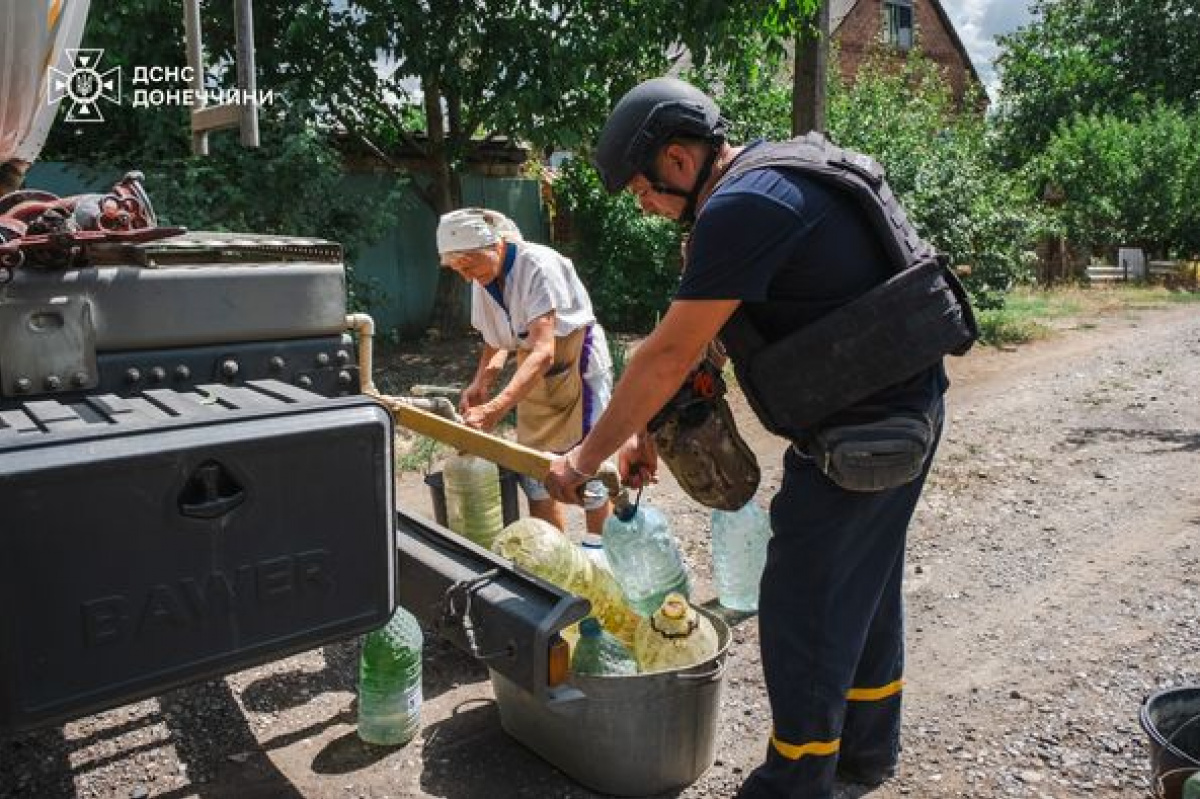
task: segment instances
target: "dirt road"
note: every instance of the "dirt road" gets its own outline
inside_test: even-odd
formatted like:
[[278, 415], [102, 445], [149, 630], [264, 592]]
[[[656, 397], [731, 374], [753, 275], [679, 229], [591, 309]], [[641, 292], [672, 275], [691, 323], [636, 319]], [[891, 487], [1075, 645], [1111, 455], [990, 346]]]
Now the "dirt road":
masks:
[[[954, 363], [948, 432], [911, 532], [907, 588], [909, 637], [903, 765], [900, 774], [871, 797], [1091, 797], [1098, 799], [1147, 795], [1149, 772], [1137, 712], [1143, 697], [1160, 686], [1200, 683], [1200, 314], [1194, 306], [1110, 317], [1016, 352], [982, 350]], [[438, 641], [430, 641], [425, 660], [426, 725], [417, 742], [396, 751], [359, 745], [353, 731], [354, 643], [345, 643], [0, 744], [0, 797], [443, 797], [454, 799], [593, 797], [502, 733], [485, 672]], [[758, 666], [756, 621], [737, 624], [723, 703], [717, 764], [679, 797], [727, 797], [762, 756], [770, 721]], [[646, 497], [672, 516], [697, 580], [700, 600], [711, 599], [705, 514], [666, 479]], [[780, 444], [747, 419], [744, 426], [760, 456], [768, 489], [777, 484]], [[436, 368], [468, 357], [448, 349], [443, 359], [417, 358], [436, 374], [413, 375], [411, 383], [456, 377]], [[428, 514], [428, 502], [418, 476], [402, 480], [401, 501]]]

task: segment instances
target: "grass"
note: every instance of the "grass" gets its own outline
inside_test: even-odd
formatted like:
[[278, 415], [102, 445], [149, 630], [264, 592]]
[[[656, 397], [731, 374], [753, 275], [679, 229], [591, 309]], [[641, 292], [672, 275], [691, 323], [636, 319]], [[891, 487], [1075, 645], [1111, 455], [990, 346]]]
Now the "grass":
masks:
[[982, 342], [994, 346], [1013, 345], [1047, 337], [1057, 328], [1061, 329], [1065, 322], [1073, 322], [1075, 328], [1088, 329], [1096, 326], [1093, 320], [1100, 316], [1131, 311], [1160, 309], [1180, 304], [1200, 303], [1200, 292], [1170, 290], [1161, 286], [1124, 284], [1115, 286], [1069, 287], [1048, 289], [1020, 288], [1007, 295], [1004, 309], [977, 312]]
[[395, 459], [395, 467], [398, 472], [427, 472], [442, 451], [446, 448], [436, 440], [422, 435], [417, 435], [414, 439], [412, 444], [404, 453], [398, 453]]

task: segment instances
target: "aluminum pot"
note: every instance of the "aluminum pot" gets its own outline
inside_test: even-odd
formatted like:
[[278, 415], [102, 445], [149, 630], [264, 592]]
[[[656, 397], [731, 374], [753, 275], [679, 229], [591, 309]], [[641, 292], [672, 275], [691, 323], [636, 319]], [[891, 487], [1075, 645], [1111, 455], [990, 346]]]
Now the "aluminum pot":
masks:
[[606, 794], [629, 797], [659, 794], [691, 784], [713, 764], [720, 703], [730, 632], [724, 621], [706, 608], [695, 607], [712, 622], [718, 636], [718, 650], [711, 658], [686, 669], [620, 677], [572, 676], [569, 697], [542, 702], [495, 671], [490, 674], [504, 730], [547, 761], [589, 789]]

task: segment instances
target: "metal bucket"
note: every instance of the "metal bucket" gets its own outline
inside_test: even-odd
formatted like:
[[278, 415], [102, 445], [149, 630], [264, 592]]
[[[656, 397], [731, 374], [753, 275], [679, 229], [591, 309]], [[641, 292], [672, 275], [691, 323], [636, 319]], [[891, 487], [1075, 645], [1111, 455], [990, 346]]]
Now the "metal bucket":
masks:
[[563, 701], [542, 702], [493, 670], [490, 675], [504, 730], [516, 739], [581, 784], [599, 793], [628, 797], [658, 794], [690, 785], [713, 764], [720, 703], [730, 631], [721, 618], [701, 607], [695, 608], [712, 622], [718, 635], [718, 651], [713, 657], [688, 669], [624, 677], [572, 676], [570, 684], [582, 694]]

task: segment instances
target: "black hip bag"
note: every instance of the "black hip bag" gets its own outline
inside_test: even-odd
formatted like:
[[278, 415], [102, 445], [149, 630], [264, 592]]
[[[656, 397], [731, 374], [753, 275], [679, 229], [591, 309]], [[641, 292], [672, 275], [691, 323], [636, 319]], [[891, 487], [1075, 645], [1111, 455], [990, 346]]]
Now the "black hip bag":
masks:
[[891, 415], [871, 422], [823, 427], [810, 436], [804, 451], [813, 458], [818, 468], [837, 485], [849, 491], [868, 492], [880, 491], [903, 485], [917, 478], [922, 472], [934, 440], [934, 426], [928, 416], [923, 415]]

